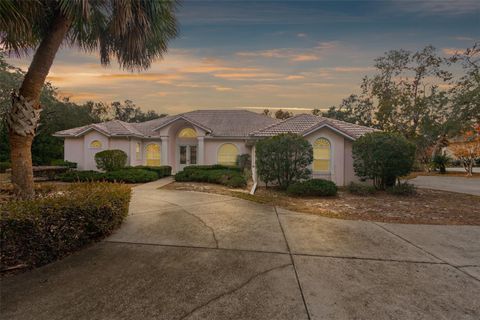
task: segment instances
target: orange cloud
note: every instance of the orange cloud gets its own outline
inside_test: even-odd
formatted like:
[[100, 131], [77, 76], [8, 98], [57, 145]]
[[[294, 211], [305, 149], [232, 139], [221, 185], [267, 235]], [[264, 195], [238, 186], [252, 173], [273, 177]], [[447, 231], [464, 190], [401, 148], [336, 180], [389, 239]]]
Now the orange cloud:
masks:
[[465, 49], [453, 48], [443, 48], [442, 51], [445, 55], [451, 56], [457, 54], [457, 53], [459, 54], [463, 53]]
[[304, 79], [305, 77], [301, 75], [290, 75], [286, 77], [285, 80], [295, 80]]

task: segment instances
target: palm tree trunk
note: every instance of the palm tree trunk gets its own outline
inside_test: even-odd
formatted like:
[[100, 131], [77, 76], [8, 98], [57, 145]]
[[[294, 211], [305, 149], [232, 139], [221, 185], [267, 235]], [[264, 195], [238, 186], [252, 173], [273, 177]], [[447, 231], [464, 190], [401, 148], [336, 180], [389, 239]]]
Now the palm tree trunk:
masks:
[[12, 180], [16, 193], [23, 198], [31, 198], [34, 194], [34, 190], [32, 164], [31, 147], [38, 122], [38, 117], [41, 107], [39, 103], [41, 91], [57, 52], [72, 22], [59, 13], [58, 13], [51, 25], [49, 34], [42, 41], [37, 49], [21, 87], [18, 96], [14, 95], [12, 103], [12, 110], [8, 116], [10, 148], [11, 148]]

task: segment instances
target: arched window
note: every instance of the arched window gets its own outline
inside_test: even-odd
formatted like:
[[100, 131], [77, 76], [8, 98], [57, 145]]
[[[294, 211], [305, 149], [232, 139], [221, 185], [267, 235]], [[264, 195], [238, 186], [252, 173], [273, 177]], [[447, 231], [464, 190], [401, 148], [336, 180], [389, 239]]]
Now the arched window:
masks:
[[313, 162], [313, 172], [330, 172], [331, 154], [331, 144], [326, 138], [320, 138], [315, 141], [313, 148], [314, 161]]
[[160, 146], [157, 144], [148, 144], [146, 148], [146, 165], [149, 166], [160, 166], [161, 164], [161, 159]]
[[136, 143], [136, 160], [140, 160], [141, 158], [141, 147], [140, 143]]
[[181, 130], [178, 135], [179, 138], [196, 138], [197, 136], [197, 134], [195, 130], [191, 128], [185, 128]]
[[102, 143], [98, 140], [93, 140], [92, 142], [91, 140], [90, 147], [91, 148], [96, 148], [94, 149], [102, 148]]
[[239, 152], [237, 147], [233, 144], [229, 143], [226, 143], [221, 146], [218, 150], [217, 161], [218, 164], [232, 166], [236, 164], [237, 157]]

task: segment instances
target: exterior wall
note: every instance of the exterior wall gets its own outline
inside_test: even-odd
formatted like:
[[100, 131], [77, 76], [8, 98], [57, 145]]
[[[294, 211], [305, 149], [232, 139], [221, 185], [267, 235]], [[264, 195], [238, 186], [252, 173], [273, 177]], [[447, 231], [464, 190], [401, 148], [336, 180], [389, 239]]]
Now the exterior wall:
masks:
[[234, 144], [238, 148], [239, 154], [251, 153], [250, 149], [245, 145], [245, 140], [241, 139], [236, 140], [230, 139], [205, 139], [205, 164], [208, 165], [217, 164], [217, 158], [218, 150], [223, 144], [228, 143]]
[[331, 146], [330, 173], [328, 174], [321, 174], [313, 172], [313, 178], [319, 178], [333, 181], [339, 186], [343, 186], [345, 182], [344, 178], [345, 170], [345, 138], [341, 135], [330, 129], [324, 127], [306, 136], [306, 139], [313, 145], [317, 139], [322, 138], [326, 138], [330, 142]]
[[[95, 154], [98, 152], [110, 149], [108, 137], [96, 131], [91, 131], [84, 135], [84, 156], [83, 161], [84, 167], [80, 170], [98, 170], [94, 158]], [[99, 140], [103, 146], [100, 148], [91, 148], [90, 143], [95, 140]]]
[[[126, 138], [110, 138], [109, 141], [109, 149], [114, 150], [112, 149], [120, 150], [124, 151], [127, 155], [127, 165], [130, 165], [131, 163], [132, 158], [131, 153], [131, 143], [130, 139]], [[135, 155], [132, 156], [135, 157]]]
[[360, 181], [359, 177], [355, 175], [353, 164], [352, 149], [353, 141], [352, 141], [345, 139], [345, 177], [344, 175], [345, 185], [351, 184], [349, 183], [354, 182], [360, 182]]
[[80, 170], [84, 170], [84, 140], [83, 136], [78, 138], [64, 138], [64, 160], [77, 163], [77, 168]]
[[[130, 158], [129, 165], [132, 166], [136, 166], [145, 164], [144, 163], [144, 159], [143, 144], [141, 140], [132, 138], [130, 141], [129, 147], [130, 153]], [[140, 143], [140, 156], [137, 160], [136, 150], [136, 147], [137, 143]]]

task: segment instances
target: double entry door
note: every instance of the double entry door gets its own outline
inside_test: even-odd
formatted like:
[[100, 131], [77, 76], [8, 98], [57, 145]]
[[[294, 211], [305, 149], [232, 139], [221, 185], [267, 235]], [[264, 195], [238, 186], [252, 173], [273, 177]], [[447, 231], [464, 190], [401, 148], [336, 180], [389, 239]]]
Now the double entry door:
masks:
[[196, 165], [197, 163], [197, 145], [192, 145], [182, 144], [178, 146], [178, 171], [182, 171], [184, 167], [190, 165]]

